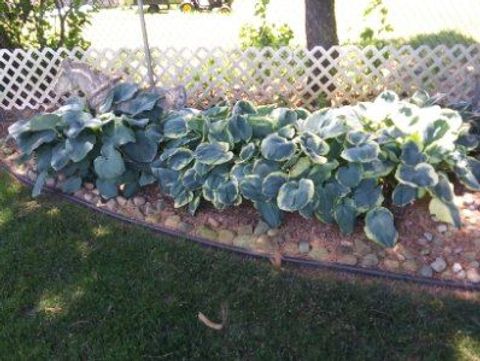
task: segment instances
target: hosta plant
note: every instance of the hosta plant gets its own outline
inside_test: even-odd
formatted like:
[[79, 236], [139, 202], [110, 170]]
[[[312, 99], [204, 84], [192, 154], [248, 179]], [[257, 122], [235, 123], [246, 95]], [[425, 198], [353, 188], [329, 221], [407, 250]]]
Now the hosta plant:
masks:
[[257, 106], [244, 100], [232, 105], [222, 104], [206, 110], [183, 109], [166, 112], [156, 108], [156, 99], [147, 95], [139, 96], [138, 91], [124, 85], [105, 105], [105, 113], [92, 118], [76, 101], [51, 114], [44, 114], [12, 126], [10, 130], [25, 157], [35, 154], [39, 176], [34, 193], [39, 191], [45, 178], [52, 173], [61, 172], [67, 175], [64, 191], [74, 191], [86, 179], [94, 180], [105, 198], [116, 196], [119, 188], [128, 195], [138, 188], [155, 180], [162, 191], [172, 197], [175, 207], [186, 207], [193, 215], [204, 199], [219, 209], [225, 209], [249, 200], [271, 227], [279, 227], [285, 213], [296, 212], [307, 218], [314, 217], [325, 223], [336, 223], [344, 234], [352, 234], [359, 219], [364, 219], [364, 229], [368, 238], [384, 246], [392, 247], [398, 239], [393, 213], [387, 207], [404, 207], [423, 197], [430, 197], [430, 211], [438, 220], [460, 226], [459, 211], [455, 205], [451, 179], [454, 175], [471, 190], [480, 190], [480, 161], [469, 155], [477, 144], [464, 136], [470, 131], [458, 112], [435, 105], [424, 93], [418, 93], [409, 100], [400, 100], [394, 92], [384, 92], [372, 102], [366, 102], [351, 106], [321, 109], [312, 113], [302, 108], [290, 109], [269, 105]]

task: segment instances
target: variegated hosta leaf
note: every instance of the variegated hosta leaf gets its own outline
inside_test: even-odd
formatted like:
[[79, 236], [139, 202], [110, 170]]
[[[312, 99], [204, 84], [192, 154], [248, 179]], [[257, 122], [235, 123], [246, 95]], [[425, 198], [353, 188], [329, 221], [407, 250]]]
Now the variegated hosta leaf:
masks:
[[272, 228], [276, 228], [280, 226], [282, 221], [282, 213], [275, 202], [268, 202], [258, 201], [254, 203], [255, 207], [261, 215], [263, 220]]
[[251, 114], [255, 114], [256, 112], [255, 106], [251, 102], [243, 100], [239, 100], [233, 107], [232, 112], [235, 115]]
[[277, 108], [272, 111], [270, 115], [278, 125], [280, 128], [291, 124], [295, 124], [297, 120], [297, 113], [293, 110], [286, 108]]
[[429, 205], [429, 210], [431, 215], [435, 217], [438, 221], [448, 223], [453, 225], [458, 228], [462, 226], [461, 222], [460, 213], [458, 209], [453, 202], [449, 203], [443, 202], [437, 198], [432, 198]]
[[426, 163], [420, 163], [415, 166], [410, 166], [402, 164], [398, 166], [395, 176], [398, 181], [404, 184], [408, 185], [412, 187], [431, 187], [435, 186], [438, 182], [438, 176], [434, 168], [430, 164]]
[[193, 190], [201, 188], [204, 183], [205, 178], [197, 173], [194, 168], [187, 169], [184, 174], [182, 180], [184, 187], [188, 190]]
[[233, 153], [229, 151], [229, 145], [226, 143], [202, 143], [195, 149], [195, 158], [198, 162], [209, 165], [217, 165], [225, 163], [230, 161], [233, 157]]
[[446, 174], [444, 173], [439, 173], [439, 179], [438, 183], [434, 186], [428, 189], [433, 196], [446, 203], [453, 203], [454, 199], [453, 185], [450, 182]]
[[297, 211], [302, 209], [313, 199], [314, 193], [314, 185], [312, 181], [308, 179], [301, 179], [298, 181], [290, 181], [282, 185], [279, 190], [277, 198], [277, 203], [280, 209], [286, 211], [292, 212]]
[[378, 185], [375, 179], [366, 179], [361, 181], [359, 185], [355, 189], [353, 195], [353, 199], [358, 213], [362, 213], [379, 206], [383, 203], [384, 198], [382, 192], [382, 187]]
[[245, 117], [241, 115], [233, 115], [228, 121], [228, 128], [233, 138], [233, 142], [238, 142], [242, 141], [247, 142], [252, 138], [253, 132], [252, 128]]
[[171, 153], [169, 158], [168, 161], [168, 166], [174, 170], [179, 170], [183, 169], [192, 162], [194, 157], [193, 153], [190, 149], [186, 148], [177, 148]]
[[403, 207], [414, 202], [417, 196], [417, 188], [415, 188], [405, 184], [398, 184], [395, 188], [392, 194], [392, 199], [395, 206]]
[[171, 191], [176, 182], [180, 179], [180, 172], [165, 168], [158, 167], [151, 169], [153, 175], [157, 178], [162, 192], [169, 194], [171, 194]]
[[230, 173], [231, 177], [236, 178], [239, 183], [240, 183], [242, 179], [246, 176], [251, 174], [253, 169], [253, 165], [249, 163], [238, 163], [233, 166]]
[[266, 198], [270, 200], [276, 198], [279, 190], [282, 185], [288, 181], [288, 175], [282, 172], [273, 172], [263, 179], [262, 187], [262, 191]]
[[278, 162], [262, 159], [261, 158], [257, 160], [254, 163], [252, 171], [253, 173], [259, 176], [263, 179], [264, 178], [273, 172], [281, 170]]
[[338, 196], [334, 190], [334, 185], [330, 183], [325, 185], [324, 187], [316, 187], [315, 191], [315, 195], [318, 201], [317, 206], [315, 210], [315, 216], [320, 220], [325, 223], [329, 223], [330, 224], [334, 222], [334, 206], [336, 202]]
[[472, 157], [464, 157], [455, 160], [454, 170], [456, 174], [459, 178], [462, 183], [468, 188], [475, 191], [480, 191], [480, 161]]
[[217, 188], [215, 189], [214, 194], [214, 201], [216, 204], [220, 204], [225, 207], [236, 205], [240, 199], [239, 196], [239, 188], [238, 183], [235, 178], [227, 182], [223, 183]]
[[418, 164], [427, 161], [425, 156], [416, 142], [412, 141], [409, 141], [403, 145], [400, 160], [405, 164], [409, 166], [415, 166]]
[[277, 161], [283, 161], [287, 160], [294, 155], [296, 147], [294, 143], [276, 134], [271, 134], [262, 141], [261, 146], [261, 152], [264, 158], [268, 160]]
[[163, 131], [166, 138], [174, 139], [178, 139], [184, 137], [188, 134], [189, 130], [187, 126], [187, 121], [184, 115], [180, 114], [173, 114], [165, 120], [164, 125]]
[[370, 143], [365, 143], [358, 146], [353, 147], [344, 149], [341, 154], [341, 157], [346, 160], [352, 162], [357, 162], [362, 163], [374, 161], [378, 158], [380, 151], [378, 144], [373, 142], [368, 142]]
[[344, 134], [347, 130], [345, 123], [341, 117], [336, 116], [335, 111], [330, 109], [328, 110], [320, 110], [314, 113], [309, 116], [304, 120], [299, 121], [299, 126], [302, 131], [309, 131], [317, 135], [321, 138], [325, 140], [332, 138], [338, 137]]
[[240, 190], [243, 197], [252, 201], [264, 201], [265, 197], [262, 192], [262, 178], [257, 175], [248, 175], [243, 178], [240, 183]]
[[346, 187], [353, 188], [359, 184], [362, 179], [363, 169], [362, 164], [358, 163], [351, 163], [351, 164], [339, 168], [336, 174], [336, 178], [338, 182]]
[[368, 212], [365, 218], [365, 224], [364, 231], [368, 238], [382, 246], [387, 247], [393, 247], [396, 243], [398, 239], [398, 233], [395, 227], [393, 214], [387, 209], [382, 207], [378, 207], [373, 209]]
[[303, 176], [311, 169], [312, 163], [309, 157], [300, 157], [291, 168], [289, 172], [290, 179], [291, 178], [298, 178]]
[[349, 131], [346, 135], [346, 140], [352, 145], [357, 146], [365, 143], [371, 138], [371, 134], [367, 133], [363, 131]]
[[257, 151], [256, 145], [253, 143], [248, 143], [242, 147], [240, 153], [239, 152], [239, 157], [241, 161], [247, 161], [253, 158], [255, 155]]
[[338, 167], [338, 163], [335, 159], [335, 161], [330, 162], [320, 165], [315, 165], [312, 167], [310, 167], [308, 172], [305, 177], [310, 179], [317, 185], [321, 184], [328, 180], [332, 176], [332, 171]]
[[294, 126], [292, 125], [288, 125], [281, 128], [277, 131], [277, 134], [282, 137], [290, 140], [294, 138], [296, 133], [296, 130]]
[[327, 162], [327, 158], [323, 156], [328, 154], [330, 150], [329, 145], [322, 139], [318, 136], [308, 131], [304, 131], [299, 138], [300, 140], [300, 146], [303, 151], [314, 163], [323, 164]]
[[352, 234], [354, 230], [356, 219], [356, 210], [355, 205], [353, 199], [346, 198], [336, 205], [334, 212], [334, 217], [341, 230], [342, 234]]

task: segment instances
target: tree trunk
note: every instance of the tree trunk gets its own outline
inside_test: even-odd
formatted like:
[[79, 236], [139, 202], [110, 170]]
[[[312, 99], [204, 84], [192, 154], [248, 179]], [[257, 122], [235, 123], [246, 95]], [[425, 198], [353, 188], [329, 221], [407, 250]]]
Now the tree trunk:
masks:
[[338, 44], [338, 41], [335, 12], [335, 0], [305, 0], [305, 9], [306, 15], [305, 19], [307, 44], [307, 48], [311, 49], [316, 46], [321, 46], [327, 49]]

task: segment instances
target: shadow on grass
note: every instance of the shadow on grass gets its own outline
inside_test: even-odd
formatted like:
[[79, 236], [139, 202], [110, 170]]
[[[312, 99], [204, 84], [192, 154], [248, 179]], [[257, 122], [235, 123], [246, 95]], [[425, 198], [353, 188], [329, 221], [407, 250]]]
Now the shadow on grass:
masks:
[[[459, 298], [452, 294], [437, 296], [395, 283], [364, 282], [360, 277], [346, 282], [327, 274], [306, 277], [290, 270], [275, 272], [267, 262], [250, 260], [225, 252], [204, 249], [187, 241], [157, 237], [139, 228], [119, 224], [85, 209], [48, 197], [31, 200], [28, 191], [2, 174], [0, 182], [0, 351], [2, 360], [323, 360], [468, 360], [480, 356], [480, 318], [478, 296]], [[202, 312], [213, 320], [219, 320], [222, 305], [227, 308], [227, 326], [221, 331], [211, 330], [197, 320], [197, 313]]]

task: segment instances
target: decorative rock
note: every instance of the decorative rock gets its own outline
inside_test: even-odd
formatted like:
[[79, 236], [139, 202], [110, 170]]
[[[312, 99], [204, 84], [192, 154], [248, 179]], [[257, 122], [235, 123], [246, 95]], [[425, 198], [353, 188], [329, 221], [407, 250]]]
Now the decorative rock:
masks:
[[56, 186], [56, 182], [54, 178], [47, 178], [45, 183], [47, 187], [54, 188]]
[[278, 229], [270, 229], [267, 231], [267, 235], [271, 237], [274, 237], [278, 235], [279, 231]]
[[117, 203], [121, 206], [123, 207], [124, 206], [127, 204], [127, 199], [122, 196], [117, 196], [116, 199]]
[[251, 225], [243, 225], [238, 228], [237, 233], [240, 235], [252, 235], [253, 233], [253, 229]]
[[275, 240], [276, 244], [281, 245], [285, 243], [285, 237], [282, 235], [278, 235], [274, 237], [274, 242]]
[[306, 241], [301, 241], [298, 246], [299, 252], [303, 254], [305, 254], [309, 252], [310, 250], [310, 243]]
[[457, 278], [461, 279], [465, 279], [466, 277], [466, 272], [463, 270], [462, 270], [456, 274]]
[[433, 261], [430, 265], [435, 272], [440, 273], [444, 271], [447, 267], [447, 264], [445, 260], [441, 257], [437, 257], [434, 262]]
[[244, 248], [248, 248], [253, 241], [254, 243], [254, 239], [251, 235], [247, 235], [243, 234], [245, 235], [239, 235], [233, 239], [233, 244], [238, 247]]
[[207, 220], [207, 222], [210, 226], [214, 228], [218, 228], [220, 225], [220, 224], [217, 220], [212, 217], [209, 217]]
[[37, 178], [37, 173], [31, 170], [30, 169], [27, 173], [27, 176], [31, 181], [35, 181]]
[[354, 248], [356, 253], [363, 255], [368, 254], [370, 251], [371, 253], [371, 247], [365, 242], [359, 239], [355, 239], [354, 242]]
[[430, 255], [431, 251], [429, 248], [425, 248], [420, 251], [421, 255], [425, 256]]
[[95, 189], [95, 185], [93, 183], [89, 182], [85, 182], [84, 184], [84, 188], [90, 191], [93, 191], [91, 190]]
[[164, 209], [165, 207], [165, 202], [162, 200], [160, 199], [155, 202], [155, 208], [159, 211]]
[[178, 230], [183, 233], [188, 233], [194, 228], [191, 224], [184, 222], [180, 222], [177, 227]]
[[399, 262], [395, 260], [387, 259], [384, 261], [384, 265], [387, 270], [392, 271], [398, 270], [400, 266], [400, 262]]
[[108, 200], [105, 204], [106, 208], [112, 211], [116, 209], [117, 207], [117, 201], [116, 203], [115, 199], [112, 199]]
[[427, 246], [429, 243], [429, 241], [425, 238], [422, 237], [417, 240], [417, 244], [421, 245], [422, 246]]
[[477, 261], [472, 261], [471, 263], [470, 261], [469, 267], [472, 268], [478, 268], [480, 267], [480, 263]]
[[442, 247], [444, 243], [444, 240], [441, 238], [437, 238], [439, 237], [435, 238], [433, 241], [433, 244], [437, 246]]
[[322, 261], [327, 261], [329, 258], [329, 253], [327, 249], [323, 247], [315, 247], [309, 252], [309, 256], [314, 259]]
[[475, 252], [466, 252], [461, 255], [467, 260], [472, 262], [477, 260], [477, 253]]
[[480, 249], [480, 239], [475, 239], [473, 242], [475, 246], [475, 248]]
[[437, 226], [437, 229], [439, 233], [444, 233], [448, 231], [448, 226], [444, 224], [441, 224]]
[[454, 263], [452, 267], [452, 271], [455, 273], [457, 273], [463, 270], [463, 268], [461, 264], [457, 262], [455, 263]]
[[234, 240], [235, 235], [232, 231], [224, 229], [220, 229], [222, 230], [219, 230], [217, 236], [217, 240], [222, 243], [228, 244], [232, 244], [233, 238]]
[[94, 198], [93, 194], [89, 193], [85, 193], [83, 197], [84, 197], [84, 200], [88, 202], [92, 202]]
[[133, 204], [138, 207], [143, 206], [146, 202], [145, 198], [138, 196], [137, 196], [133, 198]]
[[472, 268], [470, 269], [468, 269], [466, 273], [467, 279], [472, 282], [476, 283], [480, 282], [480, 274], [478, 270], [479, 269]]
[[150, 202], [147, 202], [145, 206], [144, 211], [147, 216], [155, 214], [157, 211]]
[[434, 237], [432, 236], [434, 235], [429, 232], [425, 232], [423, 236], [427, 241], [432, 241]]
[[74, 195], [77, 198], [79, 198], [83, 199], [84, 192], [82, 191], [84, 190], [79, 190], [75, 192]]
[[428, 277], [429, 278], [433, 276], [433, 269], [428, 265], [423, 265], [418, 272], [419, 275], [424, 277]]
[[463, 252], [463, 247], [459, 246], [460, 247], [456, 247], [453, 251], [454, 254], [459, 254]]
[[408, 260], [402, 264], [403, 269], [409, 272], [413, 273], [417, 271], [418, 267], [418, 266], [417, 262], [413, 259], [409, 260]]
[[206, 226], [200, 226], [196, 231], [196, 235], [203, 238], [210, 239], [216, 239], [217, 237], [217, 232], [216, 232], [208, 227]]
[[265, 251], [272, 252], [275, 248], [275, 247], [269, 236], [265, 235], [261, 235], [256, 239], [255, 244], [255, 246], [260, 249]]
[[261, 235], [265, 233], [269, 230], [269, 225], [264, 222], [260, 220], [257, 224], [254, 230], [254, 235]]
[[172, 216], [168, 216], [165, 221], [164, 224], [166, 227], [176, 229], [181, 221], [181, 219], [179, 216], [175, 215], [170, 215]]
[[376, 266], [379, 262], [377, 255], [373, 254], [368, 254], [362, 259], [361, 264], [361, 266], [364, 267], [372, 267]]
[[160, 214], [152, 214], [154, 215], [150, 215], [145, 218], [145, 221], [149, 223], [156, 224], [161, 223], [161, 220], [162, 218]]
[[356, 257], [352, 255], [344, 255], [337, 259], [337, 262], [343, 264], [352, 266], [356, 265], [358, 261]]

